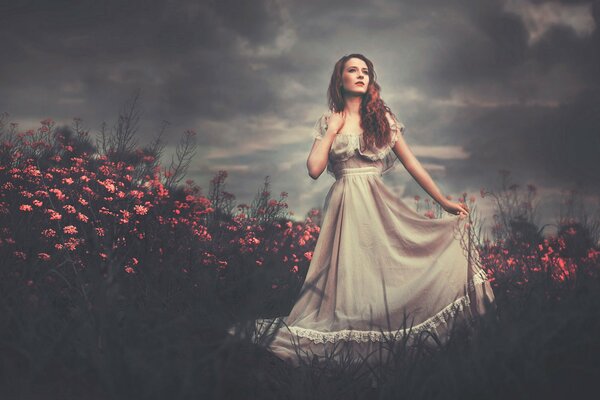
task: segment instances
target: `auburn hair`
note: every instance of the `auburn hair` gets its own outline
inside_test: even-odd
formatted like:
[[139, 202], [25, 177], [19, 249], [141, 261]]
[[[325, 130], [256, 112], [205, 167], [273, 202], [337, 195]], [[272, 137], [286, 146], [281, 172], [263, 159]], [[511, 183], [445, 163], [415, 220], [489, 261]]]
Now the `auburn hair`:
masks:
[[354, 53], [342, 57], [335, 63], [328, 90], [328, 101], [329, 109], [334, 112], [339, 112], [343, 111], [345, 105], [343, 93], [343, 79], [342, 77], [346, 62], [352, 58], [357, 58], [363, 60], [367, 65], [368, 69], [369, 83], [365, 95], [363, 95], [360, 108], [361, 126], [366, 144], [371, 145], [375, 143], [378, 148], [390, 143], [391, 137], [391, 128], [388, 120], [386, 117], [386, 112], [396, 119], [391, 110], [380, 97], [381, 88], [377, 82], [373, 64], [368, 58], [361, 54]]

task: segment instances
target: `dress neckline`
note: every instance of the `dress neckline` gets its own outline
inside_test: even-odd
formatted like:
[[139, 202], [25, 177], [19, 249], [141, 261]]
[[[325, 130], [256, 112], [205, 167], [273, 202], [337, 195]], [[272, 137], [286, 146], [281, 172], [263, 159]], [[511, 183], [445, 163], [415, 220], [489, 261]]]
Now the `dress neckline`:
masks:
[[360, 134], [343, 133], [339, 133], [335, 135], [350, 136], [361, 136], [363, 135], [362, 131]]

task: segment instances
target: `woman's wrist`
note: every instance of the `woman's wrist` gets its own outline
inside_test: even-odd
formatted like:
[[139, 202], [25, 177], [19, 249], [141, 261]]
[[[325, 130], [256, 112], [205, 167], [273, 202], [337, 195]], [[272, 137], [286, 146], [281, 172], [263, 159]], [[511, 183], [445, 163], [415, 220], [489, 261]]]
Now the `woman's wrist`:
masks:
[[333, 129], [329, 127], [326, 132], [325, 135], [332, 136], [330, 137], [335, 137], [337, 135], [337, 131], [336, 131]]
[[443, 197], [442, 196], [441, 200], [438, 201], [438, 204], [443, 208], [444, 208], [449, 204], [449, 200], [447, 198]]

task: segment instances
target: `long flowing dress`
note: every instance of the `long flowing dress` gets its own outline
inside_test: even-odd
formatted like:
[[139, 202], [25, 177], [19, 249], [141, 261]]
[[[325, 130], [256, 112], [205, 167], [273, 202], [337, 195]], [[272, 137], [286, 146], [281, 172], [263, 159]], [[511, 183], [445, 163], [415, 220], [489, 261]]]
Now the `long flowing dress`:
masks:
[[[417, 336], [445, 342], [455, 321], [470, 321], [477, 315], [482, 315], [494, 301], [494, 296], [485, 272], [479, 266], [479, 256], [470, 243], [466, 228], [467, 218], [448, 214], [440, 219], [430, 219], [411, 209], [384, 184], [381, 176], [395, 168], [398, 159], [392, 148], [400, 135], [404, 135], [404, 124], [388, 115], [392, 133], [391, 143], [383, 148], [366, 147], [362, 133], [341, 131], [335, 138], [329, 154], [327, 173], [336, 178], [325, 199], [320, 232], [300, 295], [288, 317], [256, 320], [256, 330], [261, 333], [272, 332], [268, 349], [278, 357], [298, 366], [299, 358], [328, 357], [336, 359], [376, 360], [389, 350], [390, 338], [400, 342], [405, 335], [411, 344]], [[319, 118], [312, 133], [313, 138], [322, 140], [327, 128], [329, 110]]]

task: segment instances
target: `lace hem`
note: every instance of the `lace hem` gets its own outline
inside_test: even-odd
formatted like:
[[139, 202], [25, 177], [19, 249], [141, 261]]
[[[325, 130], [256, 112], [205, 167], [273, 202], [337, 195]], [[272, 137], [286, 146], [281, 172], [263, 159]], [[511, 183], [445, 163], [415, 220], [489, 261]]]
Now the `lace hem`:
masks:
[[[423, 331], [436, 331], [439, 326], [448, 326], [448, 322], [457, 314], [465, 311], [470, 304], [470, 298], [468, 294], [453, 302], [440, 311], [432, 317], [421, 323], [405, 329], [399, 329], [395, 331], [371, 331], [349, 330], [343, 330], [331, 332], [326, 332], [294, 326], [288, 326], [288, 329], [299, 337], [305, 338], [311, 340], [314, 344], [334, 343], [338, 340], [360, 342], [382, 342], [397, 339], [399, 335], [404, 336], [408, 334], [417, 334]], [[487, 278], [484, 271], [480, 270], [468, 284], [469, 293], [475, 290], [475, 285], [486, 281]]]

